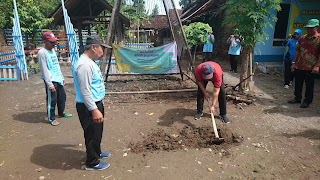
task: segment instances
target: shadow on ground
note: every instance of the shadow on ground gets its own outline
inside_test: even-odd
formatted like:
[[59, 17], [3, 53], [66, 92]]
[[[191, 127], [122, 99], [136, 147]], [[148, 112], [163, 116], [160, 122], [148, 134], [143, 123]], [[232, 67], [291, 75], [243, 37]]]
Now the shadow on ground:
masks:
[[300, 118], [305, 117], [303, 118], [314, 117], [318, 117], [320, 113], [320, 112], [317, 111], [317, 104], [314, 103], [309, 106], [309, 107], [304, 109], [300, 108], [300, 104], [289, 104], [285, 102], [281, 105], [279, 105], [272, 107], [268, 109], [263, 110], [264, 113], [271, 114], [275, 114], [277, 113], [292, 117]]
[[34, 148], [34, 149], [30, 159], [32, 163], [36, 164], [42, 167], [44, 167], [50, 169], [57, 169], [66, 170], [77, 169], [81, 169], [81, 162], [86, 160], [85, 159], [85, 153], [84, 151], [80, 151], [75, 149], [76, 145], [60, 144], [51, 144], [47, 145], [41, 146]]
[[314, 129], [307, 129], [309, 130], [305, 130], [305, 131], [294, 134], [283, 134], [284, 136], [289, 138], [296, 137], [302, 137], [310, 139], [320, 140], [320, 130]]
[[22, 112], [24, 113], [15, 114], [13, 115], [13, 119], [16, 120], [23, 122], [30, 123], [48, 123], [47, 116], [46, 112]]

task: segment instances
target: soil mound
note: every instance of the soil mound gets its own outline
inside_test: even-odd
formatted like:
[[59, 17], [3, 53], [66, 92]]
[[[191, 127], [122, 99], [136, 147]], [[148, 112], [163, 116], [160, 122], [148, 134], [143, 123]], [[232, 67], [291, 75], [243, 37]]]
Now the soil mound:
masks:
[[187, 147], [192, 148], [218, 148], [218, 146], [224, 147], [232, 145], [237, 145], [242, 142], [242, 137], [235, 134], [227, 127], [223, 124], [218, 130], [220, 137], [224, 138], [224, 142], [217, 143], [214, 139], [214, 135], [213, 128], [208, 126], [204, 127], [193, 128], [190, 126], [185, 126], [181, 131], [177, 132], [172, 131], [170, 132], [166, 132], [162, 129], [152, 130], [150, 134], [145, 137], [142, 141], [131, 145], [131, 151], [135, 153], [139, 153], [159, 151], [168, 151], [180, 149], [183, 149]]

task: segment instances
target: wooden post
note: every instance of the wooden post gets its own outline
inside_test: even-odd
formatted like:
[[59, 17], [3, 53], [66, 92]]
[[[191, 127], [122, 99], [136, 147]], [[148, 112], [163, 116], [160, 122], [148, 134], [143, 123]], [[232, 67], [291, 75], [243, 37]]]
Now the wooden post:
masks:
[[[12, 73], [12, 68], [8, 68], [8, 78], [13, 78], [12, 75], [13, 71]], [[11, 66], [10, 64], [9, 66]]]
[[4, 68], [3, 71], [3, 78], [8, 78], [7, 73], [7, 69]]
[[[120, 11], [118, 10], [121, 3], [121, 0], [115, 0], [114, 3], [111, 16], [110, 22], [108, 28], [106, 44], [112, 46], [113, 41], [114, 37], [114, 30], [116, 27], [115, 25], [117, 13], [118, 12]], [[104, 55], [102, 59], [99, 64], [100, 68], [101, 71], [103, 75], [105, 75], [105, 71], [106, 65], [105, 60], [106, 62], [106, 58], [112, 56], [112, 49], [107, 48], [104, 53]], [[108, 60], [111, 61], [111, 58]], [[110, 65], [110, 62], [109, 63]]]
[[[91, 0], [88, 0], [89, 10], [89, 15], [92, 16], [92, 9], [91, 4]], [[91, 25], [89, 22], [88, 27], [88, 34], [90, 37], [91, 33]]]
[[138, 19], [137, 32], [137, 43], [138, 45], [140, 41], [139, 40], [140, 36], [139, 35], [139, 21]]
[[172, 25], [170, 20], [169, 13], [167, 10], [167, 4], [165, 0], [163, 0], [163, 1], [165, 8], [166, 13], [168, 20], [169, 25], [171, 32], [171, 34], [175, 42], [175, 35], [174, 34]]
[[[121, 4], [121, 0], [115, 0], [113, 10], [112, 9], [113, 13], [111, 19], [111, 21], [113, 16], [113, 20], [112, 25], [110, 20], [110, 22], [108, 32], [109, 33], [109, 29], [113, 30], [110, 32], [110, 35], [112, 33], [112, 37], [107, 36], [109, 37], [106, 38], [110, 40], [107, 43], [112, 45], [112, 41], [113, 42], [115, 38], [116, 28], [118, 24], [118, 16], [120, 9]], [[107, 82], [110, 69], [111, 64], [112, 52], [112, 47], [110, 50], [109, 48], [105, 51], [109, 52], [109, 58], [108, 67], [106, 75], [105, 82]], [[104, 69], [105, 71], [105, 67], [104, 65]], [[110, 27], [111, 24], [111, 29]]]
[[177, 19], [179, 23], [180, 28], [183, 36], [183, 39], [185, 43], [189, 56], [190, 60], [191, 68], [194, 75], [195, 77], [195, 70], [194, 65], [192, 59], [192, 55], [189, 47], [188, 46], [188, 45], [185, 33], [183, 29], [183, 28], [180, 17], [179, 16], [175, 5], [173, 0], [170, 1], [172, 2], [174, 9], [174, 11], [176, 15]]
[[[163, 1], [165, 8], [166, 14], [168, 19], [169, 27], [170, 25], [171, 34], [175, 42], [177, 42], [174, 34], [172, 24], [170, 20], [169, 12], [167, 10], [167, 4], [165, 0], [163, 0]], [[177, 61], [181, 77], [181, 80], [183, 80], [183, 74], [181, 66], [180, 60], [177, 56]], [[177, 50], [178, 52], [178, 47]]]
[[13, 78], [17, 79], [15, 78], [17, 78], [17, 69], [15, 67], [13, 70]]
[[145, 37], [146, 45], [148, 43], [147, 40], [147, 34], [145, 32]]
[[[140, 38], [139, 33], [139, 20], [138, 18], [137, 31], [137, 42], [139, 46], [139, 36]], [[139, 16], [139, 0], [138, 0], [137, 7], [137, 13]]]
[[79, 55], [83, 53], [84, 51], [83, 40], [82, 33], [82, 29], [81, 20], [79, 19], [78, 18], [77, 23], [78, 34], [79, 40]]
[[[250, 67], [249, 71], [250, 75], [253, 73], [253, 69], [252, 71], [253, 65], [252, 67], [253, 63], [252, 52], [251, 50], [249, 53], [249, 59], [250, 57], [249, 61], [250, 65], [249, 63], [249, 69]], [[250, 81], [253, 81], [253, 76], [251, 76], [250, 79]]]
[[24, 81], [24, 76], [22, 70], [19, 71], [21, 72], [18, 74], [18, 78], [20, 73], [20, 79], [23, 81]]

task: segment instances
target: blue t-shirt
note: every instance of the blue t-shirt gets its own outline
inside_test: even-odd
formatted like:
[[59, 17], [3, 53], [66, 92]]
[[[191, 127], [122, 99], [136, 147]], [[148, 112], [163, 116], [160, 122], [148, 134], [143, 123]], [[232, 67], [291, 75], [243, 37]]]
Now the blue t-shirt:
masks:
[[296, 39], [289, 39], [286, 45], [287, 47], [288, 45], [289, 60], [292, 62], [294, 58], [296, 52], [295, 47], [296, 49], [296, 44], [298, 43], [299, 39], [298, 40]]
[[292, 62], [294, 58], [296, 51], [295, 49], [297, 44], [298, 43], [300, 38], [302, 37], [302, 33], [300, 29], [296, 29], [293, 34], [297, 33], [299, 34], [299, 38], [297, 39], [293, 38], [288, 40], [287, 44], [285, 45], [288, 46], [289, 60]]
[[204, 44], [203, 51], [204, 52], [212, 52], [213, 48], [213, 43], [211, 42], [214, 42], [214, 35], [211, 35], [211, 38], [210, 35], [207, 34], [206, 37], [207, 35], [208, 42]]
[[233, 55], [240, 55], [241, 45], [237, 44], [233, 47], [230, 45], [229, 49], [228, 54]]
[[[56, 54], [55, 51], [51, 51], [45, 50], [46, 58], [46, 62], [47, 68], [49, 72], [49, 76], [52, 82], [57, 82], [61, 85], [63, 85], [63, 77], [60, 68], [59, 62]], [[41, 75], [41, 79], [44, 79], [43, 74]]]
[[102, 101], [100, 100], [104, 99], [105, 93], [105, 87], [103, 77], [99, 67], [98, 66], [95, 62], [86, 56], [87, 55], [82, 54], [77, 62], [74, 67], [75, 67], [73, 71], [74, 83], [76, 93], [76, 97], [75, 101], [77, 102], [84, 103], [88, 109], [90, 111], [97, 108], [96, 107], [95, 102]]

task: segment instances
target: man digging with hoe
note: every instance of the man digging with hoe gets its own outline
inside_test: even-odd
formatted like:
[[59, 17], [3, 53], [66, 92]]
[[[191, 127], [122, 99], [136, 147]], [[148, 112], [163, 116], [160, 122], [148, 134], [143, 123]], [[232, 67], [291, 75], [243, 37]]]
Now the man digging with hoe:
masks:
[[224, 123], [230, 123], [230, 122], [226, 115], [226, 96], [225, 89], [223, 81], [223, 72], [219, 64], [209, 61], [207, 62], [201, 63], [196, 69], [196, 78], [198, 82], [197, 101], [197, 113], [194, 118], [196, 120], [200, 120], [200, 119], [203, 114], [203, 110], [204, 98], [208, 101], [209, 101], [210, 97], [208, 93], [206, 91], [206, 87], [208, 83], [210, 80], [213, 84], [212, 104], [210, 108], [210, 113], [214, 114], [215, 110], [215, 106], [218, 99], [219, 103], [220, 113], [220, 117]]

